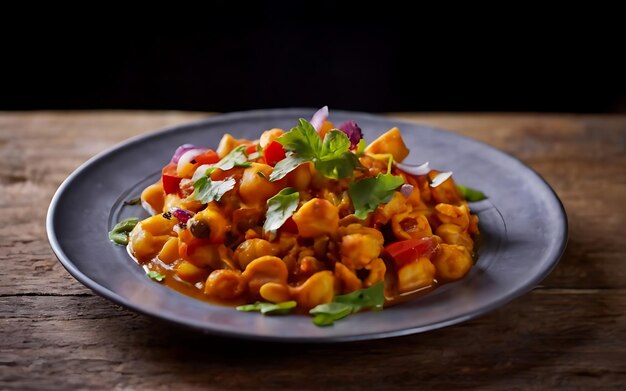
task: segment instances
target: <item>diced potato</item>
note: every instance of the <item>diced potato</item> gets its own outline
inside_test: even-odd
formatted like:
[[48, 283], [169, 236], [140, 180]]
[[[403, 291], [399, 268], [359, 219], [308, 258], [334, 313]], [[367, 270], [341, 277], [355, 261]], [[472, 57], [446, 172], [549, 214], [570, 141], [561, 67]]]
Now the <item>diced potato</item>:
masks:
[[277, 128], [273, 128], [263, 132], [260, 138], [260, 147], [265, 148], [270, 142], [275, 140], [281, 136], [285, 133], [283, 129]]
[[342, 238], [340, 250], [342, 263], [352, 270], [362, 269], [375, 259], [379, 257], [382, 250], [383, 250], [382, 242], [382, 234], [378, 233], [381, 237], [357, 233], [343, 236]]
[[428, 258], [422, 257], [416, 261], [407, 264], [398, 270], [398, 289], [400, 293], [404, 293], [427, 287], [433, 285], [436, 269]]
[[403, 140], [400, 132], [398, 128], [394, 127], [379, 137], [366, 147], [365, 152], [367, 154], [391, 154], [395, 162], [402, 162], [409, 154], [409, 150], [406, 146]]
[[437, 277], [445, 281], [453, 281], [462, 278], [470, 269], [473, 263], [471, 255], [466, 247], [458, 245], [441, 244], [440, 249], [435, 256], [433, 262], [436, 269]]
[[167, 264], [171, 264], [179, 258], [179, 251], [178, 253], [179, 242], [178, 238], [174, 237], [169, 238], [162, 248], [157, 257], [163, 262]]
[[339, 212], [338, 208], [328, 201], [323, 199], [313, 198], [302, 205], [298, 211], [293, 215], [293, 219], [298, 228], [299, 235], [303, 237], [314, 237], [328, 234], [332, 235], [337, 231], [339, 222]]

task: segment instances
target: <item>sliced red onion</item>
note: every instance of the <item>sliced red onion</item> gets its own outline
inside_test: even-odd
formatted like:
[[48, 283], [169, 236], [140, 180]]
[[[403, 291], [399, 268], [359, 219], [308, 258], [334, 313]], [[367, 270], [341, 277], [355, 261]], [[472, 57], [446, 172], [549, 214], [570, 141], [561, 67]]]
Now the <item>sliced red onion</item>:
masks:
[[338, 129], [345, 133], [348, 137], [351, 143], [351, 148], [355, 148], [359, 142], [363, 138], [363, 134], [361, 129], [355, 121], [347, 121], [339, 125]]
[[190, 149], [183, 153], [179, 158], [179, 159], [177, 163], [177, 171], [178, 175], [180, 175], [184, 166], [191, 162], [195, 157], [200, 155], [206, 152], [208, 150], [204, 149]]
[[177, 148], [173, 156], [172, 155], [171, 163], [178, 163], [179, 160], [182, 155], [186, 152], [192, 149], [197, 149], [199, 148], [191, 144], [183, 144]]
[[186, 224], [188, 220], [194, 216], [195, 215], [191, 212], [180, 208], [172, 208], [170, 211], [172, 215], [178, 219], [180, 223]]
[[409, 184], [403, 184], [400, 189], [401, 194], [405, 197], [407, 198], [410, 197], [414, 190], [414, 186]]
[[434, 188], [440, 185], [452, 176], [452, 172], [450, 171], [448, 172], [443, 172], [436, 175], [433, 179], [430, 184], [430, 187]]
[[321, 129], [323, 124], [328, 118], [329, 113], [328, 106], [324, 106], [315, 113], [311, 119], [310, 123], [316, 130], [318, 133]]
[[420, 165], [411, 165], [400, 163], [395, 163], [396, 167], [405, 172], [411, 175], [418, 175], [416, 176], [424, 175], [428, 174], [430, 171], [429, 162], [425, 162], [424, 164]]

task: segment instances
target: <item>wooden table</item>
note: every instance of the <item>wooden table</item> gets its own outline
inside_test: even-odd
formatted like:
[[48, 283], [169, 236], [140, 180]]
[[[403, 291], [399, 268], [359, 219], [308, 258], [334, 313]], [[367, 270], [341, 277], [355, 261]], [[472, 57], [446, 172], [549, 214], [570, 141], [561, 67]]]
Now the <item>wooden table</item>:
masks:
[[199, 118], [207, 114], [172, 112], [58, 112], [0, 113], [0, 370], [0, 389], [203, 389], [210, 388], [239, 389], [260, 388], [269, 389], [366, 389], [469, 388], [492, 389], [625, 389], [626, 379], [626, 117], [606, 116], [475, 114], [398, 114], [393, 116], [443, 127], [484, 141], [515, 156], [539, 172], [553, 186], [567, 209], [570, 227], [569, 245], [557, 269], [536, 289], [500, 309], [472, 321], [428, 333], [382, 340], [329, 345], [270, 344], [203, 336], [123, 309], [96, 295], [72, 278], [55, 258], [47, 242], [44, 221], [52, 193], [73, 169], [96, 153], [134, 135]]

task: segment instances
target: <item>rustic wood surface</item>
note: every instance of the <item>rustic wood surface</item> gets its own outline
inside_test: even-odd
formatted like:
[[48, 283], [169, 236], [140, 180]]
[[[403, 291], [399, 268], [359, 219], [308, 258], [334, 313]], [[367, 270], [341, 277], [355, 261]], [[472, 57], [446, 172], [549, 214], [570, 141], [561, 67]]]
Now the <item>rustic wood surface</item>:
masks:
[[515, 156], [539, 172], [551, 184], [561, 198], [568, 213], [570, 232], [568, 249], [555, 271], [536, 289], [504, 307], [472, 321], [428, 333], [390, 339], [330, 345], [272, 344], [211, 337], [180, 329], [129, 311], [95, 295], [71, 277], [56, 259], [47, 242], [44, 220], [50, 199], [61, 181], [86, 159], [128, 137], [199, 118], [207, 114], [172, 112], [102, 112], [56, 112], [0, 113], [0, 317], [0, 389], [26, 390], [31, 389], [325, 389], [469, 389], [625, 389], [626, 379], [626, 117], [604, 116], [475, 114], [394, 114], [409, 120], [439, 126], [484, 141]]

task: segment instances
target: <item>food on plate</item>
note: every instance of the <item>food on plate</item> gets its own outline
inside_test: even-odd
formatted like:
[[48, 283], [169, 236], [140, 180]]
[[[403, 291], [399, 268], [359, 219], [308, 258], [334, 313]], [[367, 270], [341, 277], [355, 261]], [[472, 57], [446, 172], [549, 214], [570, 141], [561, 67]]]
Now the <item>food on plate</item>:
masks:
[[380, 309], [428, 292], [440, 284], [464, 278], [475, 262], [475, 240], [479, 233], [477, 216], [471, 214], [466, 197], [474, 201], [485, 198], [479, 191], [456, 185], [450, 173], [432, 170], [427, 163], [415, 166], [402, 163], [410, 153], [398, 128], [392, 128], [367, 145], [358, 124], [351, 120], [337, 126], [328, 120], [328, 111], [324, 107], [309, 121], [302, 119], [289, 131], [276, 128], [262, 131], [257, 140], [237, 139], [226, 133], [215, 150], [187, 144], [177, 148], [170, 162], [163, 167], [159, 181], [145, 188], [141, 195], [141, 204], [153, 215], [143, 220], [128, 219], [119, 223], [108, 235], [113, 242], [124, 245], [152, 279], [191, 296], [212, 302], [236, 306], [239, 311], [258, 311], [266, 315], [297, 312], [313, 314], [316, 325], [325, 326], [354, 312]]

